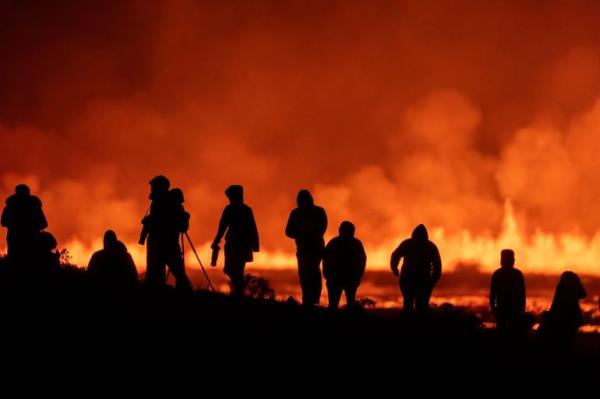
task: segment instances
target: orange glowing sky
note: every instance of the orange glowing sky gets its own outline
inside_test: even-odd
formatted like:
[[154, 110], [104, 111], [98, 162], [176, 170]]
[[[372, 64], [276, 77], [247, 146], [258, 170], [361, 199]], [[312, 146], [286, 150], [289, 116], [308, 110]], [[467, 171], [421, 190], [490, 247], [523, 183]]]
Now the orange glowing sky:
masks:
[[[140, 219], [147, 206], [148, 180], [157, 173], [165, 174], [186, 193], [186, 207], [192, 214], [191, 234], [205, 256], [225, 200], [223, 189], [231, 183], [245, 184], [248, 203], [254, 208], [264, 251], [256, 262], [271, 266], [293, 265], [293, 245], [282, 233], [298, 188], [309, 188], [330, 215], [330, 237], [341, 220], [352, 219], [369, 252], [370, 266], [384, 268], [391, 250], [421, 221], [429, 226], [447, 264], [463, 261], [480, 261], [487, 269], [495, 267], [500, 248], [512, 245], [524, 270], [556, 272], [565, 268], [600, 274], [600, 213], [596, 212], [600, 186], [600, 3], [585, 1], [407, 1], [250, 1], [246, 2], [140, 1], [115, 2], [1, 2], [0, 7], [0, 149], [0, 194], [4, 199], [18, 182], [26, 181], [43, 200], [52, 233], [84, 264], [106, 228], [113, 228], [129, 244], [137, 239]], [[139, 263], [143, 263], [143, 249], [129, 245]]]

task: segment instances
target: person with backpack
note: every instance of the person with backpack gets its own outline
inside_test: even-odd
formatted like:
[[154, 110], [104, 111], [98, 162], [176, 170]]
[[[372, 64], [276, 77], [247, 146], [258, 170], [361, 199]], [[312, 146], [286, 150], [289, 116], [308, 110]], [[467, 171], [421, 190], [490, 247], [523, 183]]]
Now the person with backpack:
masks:
[[191, 290], [191, 283], [185, 271], [182, 251], [179, 241], [180, 235], [188, 231], [190, 214], [183, 207], [184, 200], [182, 191], [178, 189], [170, 190], [170, 181], [164, 176], [160, 175], [153, 178], [150, 182], [151, 190], [150, 195], [151, 203], [149, 211], [142, 221], [143, 227], [140, 239], [140, 244], [147, 243], [147, 266], [145, 282], [148, 286], [157, 287], [166, 285], [166, 266], [176, 279], [176, 288], [183, 290]]
[[6, 204], [1, 216], [1, 225], [7, 228], [7, 258], [13, 264], [23, 266], [30, 266], [26, 264], [34, 261], [33, 256], [40, 234], [48, 225], [46, 218], [42, 209], [42, 201], [36, 196], [32, 195], [29, 187], [24, 184], [18, 184], [15, 189], [15, 193], [6, 199]]

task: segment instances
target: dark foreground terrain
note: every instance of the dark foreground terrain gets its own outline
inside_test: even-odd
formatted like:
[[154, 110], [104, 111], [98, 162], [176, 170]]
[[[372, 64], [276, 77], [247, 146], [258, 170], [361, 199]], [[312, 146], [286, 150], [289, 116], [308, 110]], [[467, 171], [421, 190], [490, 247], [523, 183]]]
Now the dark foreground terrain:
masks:
[[362, 310], [331, 312], [324, 309], [305, 309], [295, 304], [251, 299], [238, 300], [219, 294], [204, 292], [181, 294], [171, 289], [150, 291], [140, 288], [126, 295], [97, 291], [80, 271], [68, 270], [59, 275], [30, 280], [3, 271], [0, 286], [0, 361], [3, 367], [0, 386], [2, 397], [46, 397], [51, 394], [67, 397], [278, 397], [440, 397], [570, 397], [597, 395], [599, 391], [600, 354], [597, 335], [580, 335], [575, 349], [569, 351], [541, 346], [532, 335], [520, 341], [502, 339], [493, 331], [480, 329], [478, 317], [461, 309], [441, 306], [423, 319], [408, 318], [400, 312]]

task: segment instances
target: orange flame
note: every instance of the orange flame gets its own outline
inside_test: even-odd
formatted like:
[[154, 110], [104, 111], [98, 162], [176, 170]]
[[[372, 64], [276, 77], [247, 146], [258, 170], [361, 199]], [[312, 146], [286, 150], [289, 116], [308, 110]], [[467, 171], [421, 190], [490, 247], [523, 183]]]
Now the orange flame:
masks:
[[[510, 201], [506, 199], [503, 226], [497, 238], [490, 235], [475, 235], [466, 230], [454, 235], [447, 234], [442, 227], [431, 228], [431, 238], [439, 247], [447, 271], [452, 271], [459, 263], [473, 263], [481, 265], [482, 271], [491, 271], [498, 267], [500, 249], [511, 248], [515, 250], [517, 258], [517, 266], [526, 272], [557, 274], [567, 269], [587, 274], [596, 275], [600, 274], [597, 262], [600, 257], [600, 232], [589, 239], [576, 233], [552, 234], [537, 229], [529, 238], [519, 227]], [[296, 263], [295, 254], [288, 252], [267, 250], [256, 254], [254, 265], [261, 268], [277, 269], [294, 268]], [[388, 241], [375, 246], [366, 245], [368, 256], [368, 268], [373, 269], [387, 269], [391, 253], [400, 240]], [[81, 266], [86, 265], [93, 251], [101, 248], [101, 241], [97, 240], [89, 245], [80, 240], [76, 239], [66, 243], [74, 263]], [[145, 270], [145, 248], [131, 241], [127, 245], [140, 271]], [[197, 246], [198, 253], [207, 267], [210, 256], [210, 242]], [[192, 252], [186, 247], [186, 266], [198, 270], [199, 266]]]

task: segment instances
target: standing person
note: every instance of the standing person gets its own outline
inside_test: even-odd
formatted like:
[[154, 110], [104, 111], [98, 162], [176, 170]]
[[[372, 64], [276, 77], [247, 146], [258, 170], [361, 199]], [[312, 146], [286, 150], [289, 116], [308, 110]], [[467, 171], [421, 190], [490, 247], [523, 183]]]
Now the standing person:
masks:
[[211, 247], [214, 250], [218, 250], [221, 239], [225, 236], [225, 259], [224, 272], [230, 279], [231, 291], [231, 295], [242, 296], [245, 288], [244, 277], [245, 263], [253, 261], [253, 252], [259, 252], [259, 237], [252, 209], [244, 203], [243, 196], [243, 187], [240, 185], [231, 185], [225, 190], [225, 194], [229, 200], [229, 204], [224, 209], [218, 226], [218, 230]]
[[303, 189], [298, 192], [297, 197], [297, 207], [290, 213], [285, 232], [288, 237], [295, 240], [297, 249], [298, 272], [302, 291], [302, 303], [305, 305], [317, 305], [320, 301], [322, 286], [320, 267], [324, 248], [324, 237], [327, 227], [327, 216], [325, 210], [321, 207], [315, 205], [311, 193], [307, 190]]
[[[392, 254], [390, 263], [392, 271], [395, 276], [400, 276], [399, 284], [404, 300], [404, 311], [409, 312], [415, 311], [420, 312], [428, 310], [430, 298], [434, 287], [441, 275], [442, 264], [440, 255], [437, 247], [433, 242], [429, 240], [427, 229], [423, 224], [419, 224], [413, 231], [411, 238], [404, 240], [396, 249]], [[404, 258], [400, 273], [398, 270], [399, 260]]]
[[179, 199], [179, 192], [175, 195], [169, 191], [170, 181], [164, 176], [159, 175], [153, 178], [149, 183], [151, 187], [150, 198], [152, 202], [148, 213], [142, 220], [143, 227], [139, 243], [143, 245], [147, 238], [147, 267], [145, 283], [152, 287], [158, 287], [166, 285], [166, 265], [176, 280], [176, 288], [184, 290], [191, 290], [191, 284], [185, 272], [182, 250], [179, 244], [180, 234], [185, 233], [189, 222], [189, 215], [183, 208], [181, 204], [183, 198]]
[[32, 260], [33, 247], [37, 244], [39, 233], [48, 226], [46, 218], [42, 209], [42, 201], [37, 197], [32, 195], [28, 186], [24, 184], [18, 184], [15, 189], [15, 193], [6, 199], [6, 205], [2, 213], [1, 220], [1, 224], [8, 229], [7, 235], [8, 259], [14, 264], [22, 265]]
[[514, 267], [515, 261], [515, 255], [513, 250], [509, 249], [502, 249], [500, 260], [501, 267], [492, 274], [489, 302], [491, 310], [495, 317], [498, 330], [513, 330], [518, 327], [521, 316], [525, 313], [526, 297], [525, 280], [522, 272]]
[[343, 290], [345, 293], [348, 307], [352, 307], [355, 303], [356, 293], [365, 270], [366, 264], [366, 254], [362, 242], [355, 237], [355, 227], [350, 221], [343, 221], [339, 228], [339, 236], [329, 241], [324, 251], [323, 266], [323, 272], [326, 282], [328, 293], [330, 309], [337, 309]]

